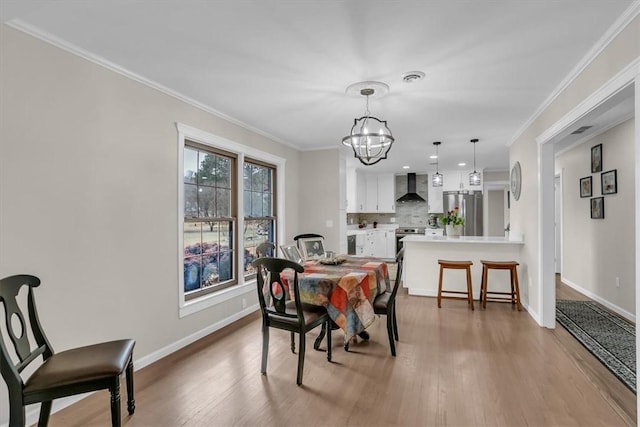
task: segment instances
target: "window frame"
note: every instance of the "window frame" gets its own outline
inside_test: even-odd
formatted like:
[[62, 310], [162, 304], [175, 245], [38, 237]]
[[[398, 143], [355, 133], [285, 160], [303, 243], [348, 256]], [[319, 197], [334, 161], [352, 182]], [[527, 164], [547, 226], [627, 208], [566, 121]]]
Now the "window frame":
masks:
[[[237, 202], [238, 192], [234, 190], [237, 183], [236, 175], [239, 171], [237, 154], [199, 143], [186, 139], [184, 145], [186, 150], [188, 148], [195, 150], [199, 153], [205, 153], [229, 159], [231, 163], [230, 172], [230, 181], [229, 186], [231, 191], [229, 216], [224, 217], [212, 216], [209, 221], [204, 217], [186, 217], [183, 210], [183, 223], [201, 223], [212, 222], [228, 224], [231, 228], [231, 238], [234, 244], [238, 240], [237, 219], [238, 215], [237, 208]], [[223, 289], [238, 285], [237, 276], [232, 274], [232, 279], [185, 294], [185, 300], [189, 301], [200, 298], [206, 294], [218, 292]], [[235, 245], [231, 245], [234, 249], [230, 250], [233, 255], [231, 265], [232, 273], [238, 270], [234, 268], [236, 263], [239, 262], [235, 249]], [[208, 186], [216, 189], [221, 188], [216, 186]], [[183, 179], [183, 196], [185, 184]], [[199, 188], [200, 184], [196, 182], [196, 187]]]
[[[278, 208], [276, 203], [278, 195], [278, 186], [276, 177], [278, 168], [276, 165], [246, 156], [242, 165], [242, 173], [244, 176], [244, 165], [246, 164], [271, 169], [272, 173], [271, 184], [270, 188], [272, 196], [271, 200], [272, 208], [270, 216], [251, 217], [246, 216], [242, 211], [243, 221], [273, 221], [275, 230], [273, 241], [270, 242], [275, 245], [274, 253], [274, 257], [277, 252], [278, 245], [280, 241], [278, 237]], [[250, 280], [255, 278], [255, 272], [247, 274], [245, 273], [245, 279]], [[238, 229], [238, 234], [241, 235], [244, 245], [244, 225], [242, 230]], [[244, 193], [245, 189], [243, 187], [243, 204], [244, 202]]]
[[[240, 171], [245, 162], [245, 157], [255, 163], [262, 162], [275, 168], [274, 185], [277, 190], [274, 202], [274, 210], [278, 213], [276, 217], [276, 241], [283, 241], [285, 217], [285, 171], [286, 159], [261, 150], [256, 149], [176, 121], [176, 126], [178, 133], [178, 171], [177, 176], [178, 182], [177, 221], [178, 243], [177, 247], [178, 269], [177, 286], [178, 290], [179, 316], [181, 318], [227, 301], [232, 305], [232, 300], [238, 297], [255, 291], [256, 278], [244, 277], [244, 262], [237, 256], [244, 253], [244, 240], [239, 231], [244, 229], [243, 175]], [[234, 255], [236, 259], [235, 266], [235, 276], [238, 284], [191, 299], [186, 299], [184, 289], [184, 270], [183, 261], [184, 243], [183, 239], [184, 225], [184, 152], [186, 140], [201, 145], [233, 154], [237, 156], [236, 163], [237, 172], [235, 178], [235, 186], [236, 192], [233, 198], [236, 202], [235, 210], [236, 216], [234, 235], [235, 242]], [[250, 312], [255, 311], [256, 307], [245, 308], [243, 303], [238, 302], [238, 311], [246, 310]]]

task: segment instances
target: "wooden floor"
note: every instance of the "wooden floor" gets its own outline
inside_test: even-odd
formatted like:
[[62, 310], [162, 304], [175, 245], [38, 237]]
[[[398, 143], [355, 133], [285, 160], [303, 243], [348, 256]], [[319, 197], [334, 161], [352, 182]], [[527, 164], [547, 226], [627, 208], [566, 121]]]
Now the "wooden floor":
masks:
[[[635, 425], [635, 396], [606, 370], [598, 369], [599, 362], [560, 327], [550, 330], [539, 327], [526, 312], [517, 312], [509, 304], [489, 303], [486, 310], [470, 311], [464, 301], [445, 300], [440, 310], [434, 298], [410, 296], [400, 290], [398, 297], [399, 340], [396, 359], [390, 356], [384, 318], [379, 319], [368, 329], [372, 340], [352, 345], [349, 353], [343, 351], [340, 331], [334, 331], [333, 364], [326, 361], [326, 353], [312, 350], [313, 336], [308, 337], [303, 387], [296, 387], [296, 356], [289, 351], [289, 334], [283, 331], [272, 331], [267, 377], [260, 374], [261, 322], [257, 313], [135, 373], [136, 413], [132, 416], [123, 415], [123, 426], [331, 426], [354, 425], [390, 426], [394, 425], [425, 426], [612, 426]], [[52, 416], [50, 426], [110, 426], [108, 392], [99, 392]]]

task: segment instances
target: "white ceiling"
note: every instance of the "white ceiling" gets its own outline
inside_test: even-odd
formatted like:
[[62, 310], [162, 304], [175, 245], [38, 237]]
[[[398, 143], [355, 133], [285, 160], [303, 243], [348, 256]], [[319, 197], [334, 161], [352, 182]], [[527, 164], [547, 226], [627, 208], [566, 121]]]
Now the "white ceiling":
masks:
[[[402, 165], [410, 165], [413, 172], [434, 171], [428, 156], [434, 153], [433, 141], [440, 140], [440, 170], [457, 168], [461, 160], [473, 165], [472, 138], [477, 138], [477, 169], [508, 170], [508, 143], [634, 0], [519, 0], [343, 1], [141, 0], [133, 1], [63, 0], [54, 1], [0, 0], [0, 18], [11, 25], [44, 35], [102, 59], [178, 93], [274, 139], [304, 150], [335, 147], [365, 109], [364, 97], [345, 94], [346, 87], [358, 81], [375, 80], [388, 84], [391, 90], [383, 97], [370, 99], [371, 114], [387, 121], [396, 139], [388, 158], [372, 168], [377, 171], [404, 172]], [[409, 84], [402, 82], [403, 73], [415, 70], [426, 72], [426, 79]]]

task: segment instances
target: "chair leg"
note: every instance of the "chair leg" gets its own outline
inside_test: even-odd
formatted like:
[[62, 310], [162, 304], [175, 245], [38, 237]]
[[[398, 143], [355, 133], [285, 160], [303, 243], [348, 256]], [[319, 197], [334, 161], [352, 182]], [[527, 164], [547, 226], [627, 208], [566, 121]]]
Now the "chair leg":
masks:
[[44, 402], [41, 402], [40, 413], [39, 417], [38, 426], [45, 427], [48, 425], [49, 418], [51, 413], [52, 401], [48, 401]]
[[326, 324], [323, 325], [323, 329], [325, 326], [327, 329], [327, 359], [330, 363], [332, 360], [332, 341], [331, 324], [331, 320], [328, 320]]
[[120, 407], [121, 403], [120, 394], [120, 380], [118, 375], [114, 380], [114, 382], [110, 388], [111, 400], [111, 419], [113, 427], [121, 427], [121, 411]]
[[295, 355], [295, 333], [293, 332], [290, 333], [291, 345], [291, 350]]
[[522, 311], [522, 307], [520, 298], [519, 285], [517, 270], [516, 271], [514, 266], [514, 283], [516, 299], [516, 303], [518, 311]]
[[442, 264], [441, 266], [440, 264], [439, 280], [438, 285], [438, 289], [437, 302], [438, 308], [441, 308], [442, 292], [443, 271], [443, 269]]
[[474, 305], [472, 287], [472, 283], [471, 272], [470, 267], [467, 267], [466, 270], [467, 281], [468, 293], [468, 302], [470, 306], [472, 311], [474, 310]]
[[395, 302], [392, 307], [393, 326], [394, 336], [396, 341], [400, 340], [399, 339], [397, 324], [396, 311], [395, 306]]
[[306, 336], [304, 331], [299, 331], [299, 342], [298, 359], [297, 382], [298, 386], [302, 385], [303, 373], [304, 365], [304, 361], [306, 342]]
[[387, 318], [387, 329], [390, 347], [391, 352], [392, 356], [396, 357], [395, 343], [393, 333], [393, 318], [392, 313], [388, 312], [386, 316]]
[[21, 401], [16, 398], [12, 399], [10, 394], [9, 396], [10, 415], [9, 420], [9, 426], [25, 426], [26, 422], [25, 407], [23, 406]]
[[482, 282], [483, 284], [484, 282], [484, 287], [482, 291], [483, 292], [482, 301], [482, 306], [485, 310], [486, 308], [487, 298], [488, 278], [488, 269], [484, 266], [483, 265]]
[[321, 331], [317, 338], [315, 339], [314, 344], [313, 346], [314, 350], [319, 350], [322, 340], [323, 340], [326, 333], [327, 329], [329, 330], [329, 334], [330, 336], [331, 327], [330, 329], [330, 324], [326, 323], [322, 323]]
[[267, 365], [267, 361], [269, 342], [269, 327], [265, 324], [263, 324], [263, 331], [262, 329], [263, 337], [262, 355], [261, 368], [261, 373], [266, 376]]
[[127, 409], [129, 415], [133, 415], [135, 411], [134, 386], [134, 377], [132, 355], [127, 366], [125, 374], [126, 378], [127, 398]]

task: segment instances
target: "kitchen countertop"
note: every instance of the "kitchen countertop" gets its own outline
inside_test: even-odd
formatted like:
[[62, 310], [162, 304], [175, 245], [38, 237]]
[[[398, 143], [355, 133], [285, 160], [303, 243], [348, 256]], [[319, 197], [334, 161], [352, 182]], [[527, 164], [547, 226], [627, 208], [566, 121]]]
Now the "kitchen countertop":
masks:
[[413, 242], [438, 243], [471, 244], [524, 244], [523, 238], [516, 236], [505, 237], [499, 236], [463, 236], [459, 237], [437, 236], [413, 235], [409, 235], [402, 239], [402, 243]]
[[394, 230], [398, 228], [398, 224], [379, 224], [375, 229], [371, 223], [364, 228], [360, 228], [356, 223], [352, 225], [347, 225], [347, 236], [351, 235], [360, 234], [364, 234], [368, 231], [380, 230], [383, 231]]

